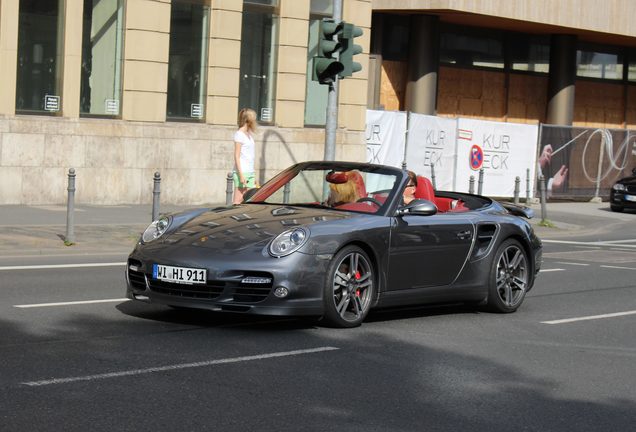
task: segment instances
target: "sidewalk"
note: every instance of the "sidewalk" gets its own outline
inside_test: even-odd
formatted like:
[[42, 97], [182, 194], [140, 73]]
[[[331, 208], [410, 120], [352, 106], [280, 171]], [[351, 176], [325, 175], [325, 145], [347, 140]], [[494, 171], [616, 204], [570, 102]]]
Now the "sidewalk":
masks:
[[[132, 205], [110, 206], [77, 205], [74, 213], [75, 229], [75, 244], [71, 246], [64, 245], [64, 238], [66, 231], [66, 206], [42, 206], [0, 205], [0, 256], [61, 254], [126, 253], [131, 251], [140, 234], [151, 221], [152, 209], [151, 205]], [[547, 203], [547, 218], [555, 227], [543, 227], [538, 225], [541, 220], [541, 205], [532, 205], [536, 217], [530, 220], [540, 238], [552, 238], [568, 236], [574, 233], [594, 233], [612, 229], [614, 224], [632, 220], [636, 221], [636, 215], [628, 213], [614, 213], [610, 211], [608, 203], [567, 202], [565, 203]], [[193, 206], [166, 206], [161, 206], [160, 213], [184, 210]], [[208, 204], [213, 207], [220, 204]]]
[[[66, 229], [67, 210], [65, 205], [30, 206], [20, 205], [0, 205], [0, 256], [63, 254], [128, 253], [132, 250], [141, 233], [152, 220], [152, 205], [131, 205], [109, 206], [76, 205], [74, 215], [75, 244], [70, 246], [64, 244]], [[184, 210], [194, 206], [173, 206], [165, 205], [160, 208], [161, 213]]]

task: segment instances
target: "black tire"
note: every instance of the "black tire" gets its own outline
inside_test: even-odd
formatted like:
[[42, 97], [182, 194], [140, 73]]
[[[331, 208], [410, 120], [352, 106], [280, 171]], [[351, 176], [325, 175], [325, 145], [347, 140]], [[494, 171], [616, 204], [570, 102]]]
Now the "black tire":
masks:
[[526, 251], [519, 242], [513, 239], [507, 239], [498, 247], [493, 260], [489, 277], [488, 296], [487, 306], [492, 311], [502, 313], [510, 313], [516, 311], [522, 303], [525, 297], [530, 281], [530, 265]]
[[375, 270], [367, 254], [360, 248], [356, 246], [346, 246], [334, 255], [330, 264], [325, 283], [323, 300], [324, 304], [324, 314], [323, 319], [326, 324], [334, 327], [347, 328], [359, 326], [368, 314], [375, 292]]
[[624, 208], [624, 207], [612, 204], [610, 204], [610, 207], [613, 212], [623, 212]]

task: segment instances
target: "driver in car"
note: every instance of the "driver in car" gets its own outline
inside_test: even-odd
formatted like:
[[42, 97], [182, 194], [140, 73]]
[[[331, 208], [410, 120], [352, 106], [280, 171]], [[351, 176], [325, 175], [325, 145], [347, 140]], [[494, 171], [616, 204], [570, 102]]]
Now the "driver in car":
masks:
[[415, 198], [415, 194], [417, 187], [417, 177], [415, 173], [409, 170], [407, 171], [409, 179], [406, 187], [403, 192], [403, 204], [406, 205], [412, 202]]

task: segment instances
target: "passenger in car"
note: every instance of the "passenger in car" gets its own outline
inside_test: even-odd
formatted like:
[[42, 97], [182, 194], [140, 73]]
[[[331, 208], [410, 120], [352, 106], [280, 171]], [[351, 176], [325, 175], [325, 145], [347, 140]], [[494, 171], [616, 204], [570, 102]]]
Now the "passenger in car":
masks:
[[409, 180], [403, 192], [403, 202], [405, 206], [415, 199], [415, 194], [417, 187], [417, 177], [415, 173], [409, 170], [407, 171]]
[[328, 205], [332, 207], [336, 207], [344, 204], [356, 202], [360, 197], [358, 193], [358, 189], [355, 181], [351, 175], [347, 175], [347, 181], [342, 183], [329, 183], [330, 193], [327, 202]]

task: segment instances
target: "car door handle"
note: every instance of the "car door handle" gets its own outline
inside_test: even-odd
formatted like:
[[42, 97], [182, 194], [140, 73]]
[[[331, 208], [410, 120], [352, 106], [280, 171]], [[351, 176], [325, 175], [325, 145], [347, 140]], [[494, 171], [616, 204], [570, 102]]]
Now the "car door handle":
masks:
[[471, 237], [472, 233], [470, 230], [464, 230], [466, 231], [461, 231], [457, 233], [457, 237], [462, 240], [467, 239]]

